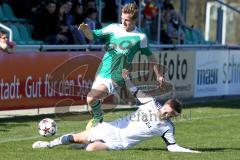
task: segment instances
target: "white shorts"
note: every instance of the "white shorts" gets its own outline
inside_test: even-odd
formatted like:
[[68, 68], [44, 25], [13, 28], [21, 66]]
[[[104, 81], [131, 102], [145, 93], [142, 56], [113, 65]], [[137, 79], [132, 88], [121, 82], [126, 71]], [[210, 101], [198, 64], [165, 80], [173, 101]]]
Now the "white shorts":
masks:
[[92, 128], [91, 129], [89, 133], [88, 141], [93, 142], [99, 140], [103, 141], [108, 148], [108, 149], [113, 150], [119, 150], [124, 149], [123, 144], [122, 146], [122, 141], [119, 135], [119, 128], [116, 127], [116, 123], [115, 125], [114, 122], [103, 122]]
[[98, 75], [95, 79], [92, 86], [92, 89], [96, 89], [97, 87], [98, 86], [103, 84], [104, 85], [107, 87], [109, 93], [115, 94], [117, 91], [118, 85], [110, 78], [104, 78]]

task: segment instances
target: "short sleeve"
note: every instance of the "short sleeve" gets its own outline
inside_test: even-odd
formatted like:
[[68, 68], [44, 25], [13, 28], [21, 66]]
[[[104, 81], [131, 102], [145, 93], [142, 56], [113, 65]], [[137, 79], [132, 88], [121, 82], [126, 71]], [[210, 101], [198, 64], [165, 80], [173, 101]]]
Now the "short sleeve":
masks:
[[176, 143], [174, 137], [174, 127], [170, 127], [161, 137], [162, 137], [164, 141], [167, 146], [170, 145], [172, 145]]
[[152, 55], [152, 51], [147, 47], [148, 48], [141, 48], [140, 51], [141, 49], [141, 54], [148, 56], [151, 56]]
[[141, 54], [143, 54], [147, 56], [151, 56], [152, 54], [152, 53], [149, 47], [147, 36], [144, 34], [143, 35], [141, 38], [140, 46]]
[[93, 30], [92, 31], [94, 39], [105, 38], [106, 37], [113, 32], [113, 29], [116, 28], [116, 24], [111, 24], [107, 26], [102, 28], [103, 29]]

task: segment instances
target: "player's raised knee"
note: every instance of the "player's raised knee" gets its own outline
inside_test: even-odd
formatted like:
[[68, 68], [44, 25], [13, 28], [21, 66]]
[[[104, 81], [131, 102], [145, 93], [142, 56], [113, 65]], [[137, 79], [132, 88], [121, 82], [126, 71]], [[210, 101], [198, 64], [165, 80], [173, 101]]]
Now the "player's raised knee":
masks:
[[98, 100], [88, 94], [87, 99], [87, 104], [91, 105], [95, 103], [95, 102]]

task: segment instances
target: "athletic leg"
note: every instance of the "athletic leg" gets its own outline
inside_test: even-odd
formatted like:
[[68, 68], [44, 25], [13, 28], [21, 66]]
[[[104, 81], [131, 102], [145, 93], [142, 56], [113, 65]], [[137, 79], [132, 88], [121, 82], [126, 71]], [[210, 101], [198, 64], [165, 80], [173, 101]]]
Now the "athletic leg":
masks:
[[68, 134], [62, 135], [62, 136], [57, 138], [52, 141], [49, 142], [45, 141], [39, 141], [35, 142], [32, 146], [32, 148], [52, 148], [59, 145], [64, 145], [68, 144], [73, 143], [88, 144], [89, 143], [88, 140], [87, 141], [89, 135], [89, 131], [83, 131], [83, 132], [75, 134]]
[[86, 151], [101, 151], [106, 150], [109, 148], [105, 145], [106, 144], [100, 141], [96, 141], [92, 143], [91, 143], [86, 147]]
[[88, 144], [89, 142], [87, 140], [89, 133], [89, 131], [83, 131], [83, 132], [75, 134], [67, 134], [55, 139], [56, 140], [51, 141], [50, 143], [50, 147], [53, 147], [58, 145], [74, 143]]
[[88, 93], [87, 98], [87, 104], [92, 108], [90, 108], [93, 115], [93, 118], [89, 123], [86, 128], [87, 129], [98, 124], [98, 123], [103, 121], [103, 112], [101, 108], [101, 99], [102, 99], [108, 95], [108, 89], [105, 85], [101, 84], [99, 84], [99, 85], [95, 87]]

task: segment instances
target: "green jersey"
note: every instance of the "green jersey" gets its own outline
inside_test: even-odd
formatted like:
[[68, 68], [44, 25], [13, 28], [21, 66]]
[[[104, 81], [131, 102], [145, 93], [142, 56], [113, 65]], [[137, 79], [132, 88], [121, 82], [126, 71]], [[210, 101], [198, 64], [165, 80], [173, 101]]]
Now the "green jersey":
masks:
[[107, 42], [105, 48], [106, 52], [98, 69], [97, 74], [104, 78], [112, 78], [118, 85], [123, 86], [121, 85], [125, 83], [124, 82], [121, 75], [122, 71], [125, 67], [127, 70], [130, 63], [131, 63], [136, 53], [139, 51], [147, 56], [153, 55], [149, 48], [146, 35], [140, 32], [136, 27], [133, 31], [129, 32], [125, 31], [123, 28], [122, 24], [111, 24], [107, 26], [99, 30], [93, 30], [93, 33], [94, 39], [103, 38], [105, 38]]

